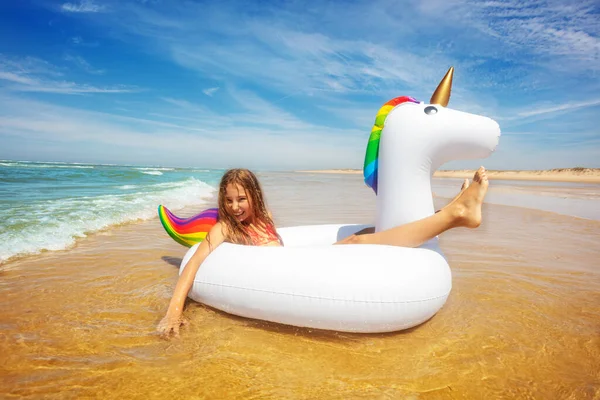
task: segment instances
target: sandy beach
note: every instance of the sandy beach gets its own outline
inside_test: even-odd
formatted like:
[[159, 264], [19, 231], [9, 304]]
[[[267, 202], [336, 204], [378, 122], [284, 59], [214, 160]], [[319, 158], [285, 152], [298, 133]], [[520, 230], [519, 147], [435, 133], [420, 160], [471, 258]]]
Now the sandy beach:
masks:
[[[185, 316], [192, 322], [177, 340], [165, 341], [155, 336], [155, 327], [165, 311], [178, 275], [178, 266], [187, 249], [169, 239], [157, 219], [117, 226], [79, 240], [70, 249], [14, 259], [0, 266], [0, 354], [0, 392], [7, 398], [108, 398], [351, 399], [355, 398], [462, 399], [530, 398], [541, 399], [598, 399], [600, 395], [600, 248], [600, 222], [538, 210], [486, 203], [483, 210], [484, 222], [478, 230], [457, 229], [440, 236], [441, 244], [453, 271], [453, 289], [445, 306], [430, 320], [414, 329], [388, 334], [353, 334], [311, 330], [240, 318], [188, 301]], [[319, 223], [372, 223], [375, 215], [375, 196], [365, 187], [359, 174], [322, 174], [264, 173], [259, 176], [278, 227]], [[447, 203], [450, 190], [435, 196], [436, 208]], [[200, 212], [200, 206], [176, 211], [182, 218]], [[600, 193], [598, 185], [587, 189]]]
[[[509, 170], [488, 170], [488, 176], [490, 180], [520, 180], [543, 181], [568, 182], [589, 183], [600, 183], [600, 169], [596, 168], [565, 168], [563, 169], [539, 170], [517, 170], [513, 171]], [[439, 178], [471, 178], [475, 171], [473, 170], [439, 170], [435, 172], [434, 177]], [[314, 173], [355, 174], [362, 174], [362, 170], [354, 169], [330, 169], [328, 170], [321, 170], [299, 171], [300, 172]]]

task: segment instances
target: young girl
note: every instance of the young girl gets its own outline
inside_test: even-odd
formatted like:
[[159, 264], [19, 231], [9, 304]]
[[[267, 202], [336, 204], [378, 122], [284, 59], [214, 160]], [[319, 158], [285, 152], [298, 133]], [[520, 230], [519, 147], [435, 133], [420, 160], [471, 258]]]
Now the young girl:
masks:
[[[221, 179], [218, 198], [219, 220], [212, 228], [189, 261], [180, 276], [166, 314], [157, 327], [158, 332], [163, 336], [179, 335], [180, 326], [186, 324], [187, 320], [182, 317], [184, 303], [200, 265], [213, 250], [223, 242], [248, 245], [265, 246], [282, 246], [283, 242], [277, 232], [270, 214], [267, 209], [258, 179], [251, 171], [244, 169], [233, 169], [226, 172]], [[476, 228], [481, 224], [481, 208], [488, 185], [486, 170], [482, 167], [475, 173], [472, 184], [465, 183], [461, 191], [448, 205], [429, 217], [400, 226], [376, 233], [372, 229], [355, 234], [334, 244], [380, 244], [407, 247], [416, 247], [451, 228], [460, 227]]]
[[219, 185], [218, 204], [218, 221], [212, 228], [189, 261], [179, 278], [165, 317], [161, 320], [157, 328], [160, 334], [168, 336], [172, 333], [178, 337], [179, 327], [188, 322], [182, 316], [183, 306], [196, 274], [202, 262], [217, 246], [224, 242], [229, 242], [237, 244], [265, 246], [279, 246], [283, 245], [280, 237], [277, 233], [270, 213], [267, 209], [261, 187], [256, 177], [251, 171], [244, 169], [233, 169], [227, 171], [223, 176]]

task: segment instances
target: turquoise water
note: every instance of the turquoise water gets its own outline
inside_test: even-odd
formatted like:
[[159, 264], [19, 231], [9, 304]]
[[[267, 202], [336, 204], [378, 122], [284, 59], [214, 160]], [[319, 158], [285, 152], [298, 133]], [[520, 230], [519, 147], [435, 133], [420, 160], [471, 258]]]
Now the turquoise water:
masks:
[[223, 171], [216, 170], [133, 166], [103, 165], [14, 161], [0, 161], [0, 263], [15, 255], [32, 254], [44, 250], [57, 250], [67, 248], [78, 238], [113, 225], [152, 218], [157, 215], [157, 208], [160, 203], [174, 210], [193, 204], [197, 205], [212, 199]]

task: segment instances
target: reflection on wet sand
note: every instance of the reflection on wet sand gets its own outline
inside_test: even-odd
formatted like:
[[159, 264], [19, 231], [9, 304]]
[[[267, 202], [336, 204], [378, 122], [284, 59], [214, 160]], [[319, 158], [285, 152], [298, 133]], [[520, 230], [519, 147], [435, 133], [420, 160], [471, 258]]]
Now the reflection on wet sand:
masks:
[[[177, 267], [186, 249], [172, 241], [162, 230], [158, 220], [118, 227], [78, 242], [73, 249], [14, 260], [2, 266], [0, 277], [0, 351], [2, 355], [0, 389], [7, 397], [40, 398], [176, 398], [406, 398], [410, 399], [551, 398], [591, 399], [600, 397], [600, 250], [600, 223], [533, 210], [486, 204], [483, 224], [478, 230], [458, 229], [441, 236], [441, 244], [453, 270], [453, 290], [445, 306], [434, 318], [419, 327], [397, 333], [369, 335], [317, 331], [243, 319], [189, 301], [185, 314], [191, 321], [179, 340], [163, 341], [153, 332], [165, 309], [177, 277]], [[374, 219], [373, 199], [355, 175], [332, 177], [330, 186], [304, 176], [300, 183], [290, 181], [290, 176], [263, 175], [265, 190], [279, 226], [329, 222], [368, 222]], [[443, 205], [444, 199], [436, 199], [437, 206]], [[188, 215], [200, 210], [185, 210]]]

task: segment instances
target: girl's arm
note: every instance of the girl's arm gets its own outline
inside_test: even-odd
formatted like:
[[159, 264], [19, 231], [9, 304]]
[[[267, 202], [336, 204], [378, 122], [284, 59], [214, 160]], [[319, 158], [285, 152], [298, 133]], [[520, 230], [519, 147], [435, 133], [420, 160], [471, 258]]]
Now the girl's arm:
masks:
[[206, 238], [197, 249], [186, 265], [178, 280], [166, 314], [158, 325], [157, 330], [162, 336], [168, 336], [172, 333], [178, 337], [180, 326], [186, 324], [186, 320], [182, 318], [183, 307], [189, 291], [193, 283], [194, 279], [201, 264], [212, 251], [224, 241], [225, 237], [223, 232], [221, 223], [217, 222], [211, 229]]

